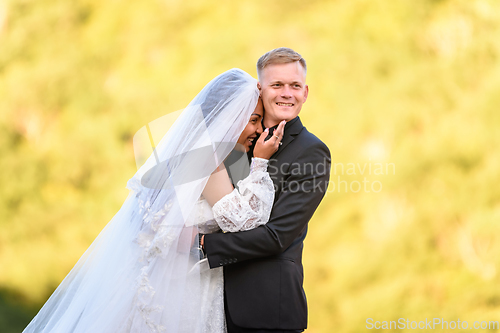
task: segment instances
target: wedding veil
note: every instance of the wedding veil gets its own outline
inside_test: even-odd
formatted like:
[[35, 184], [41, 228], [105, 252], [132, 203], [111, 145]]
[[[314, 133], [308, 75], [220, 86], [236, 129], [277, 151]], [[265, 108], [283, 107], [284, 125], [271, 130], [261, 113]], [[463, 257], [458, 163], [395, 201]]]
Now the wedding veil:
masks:
[[198, 230], [192, 220], [196, 218], [194, 209], [209, 177], [231, 152], [257, 104], [259, 94], [256, 80], [242, 70], [233, 69], [213, 78], [184, 110], [147, 160], [127, 184], [131, 192], [120, 209], [85, 253], [28, 326], [24, 332], [104, 332], [200, 332], [199, 267], [196, 263], [199, 259], [196, 249]]

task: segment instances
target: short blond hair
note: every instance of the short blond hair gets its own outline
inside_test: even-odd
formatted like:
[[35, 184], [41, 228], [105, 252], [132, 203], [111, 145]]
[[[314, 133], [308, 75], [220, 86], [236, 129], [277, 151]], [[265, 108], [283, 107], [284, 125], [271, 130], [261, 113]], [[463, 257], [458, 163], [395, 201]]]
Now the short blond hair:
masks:
[[273, 64], [281, 64], [294, 62], [298, 61], [304, 69], [304, 73], [308, 72], [307, 71], [306, 61], [300, 54], [289, 48], [284, 47], [280, 47], [272, 50], [266, 53], [260, 57], [257, 63], [257, 73], [260, 80], [262, 70], [267, 66]]

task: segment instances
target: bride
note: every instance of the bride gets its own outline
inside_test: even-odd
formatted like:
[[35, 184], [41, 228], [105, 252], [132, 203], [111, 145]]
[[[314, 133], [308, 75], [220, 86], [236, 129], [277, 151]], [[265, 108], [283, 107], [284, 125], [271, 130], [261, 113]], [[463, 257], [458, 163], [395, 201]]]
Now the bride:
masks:
[[283, 134], [283, 123], [271, 140], [264, 141], [265, 134], [256, 142], [249, 175], [233, 188], [224, 163], [234, 150], [247, 151], [256, 137], [262, 132], [261, 122], [263, 111], [256, 80], [242, 70], [232, 69], [218, 76], [206, 85], [182, 113], [145, 163], [126, 184], [131, 191], [124, 204], [81, 258], [23, 332], [93, 332], [187, 332], [226, 332], [223, 299], [223, 279], [222, 268], [210, 269], [199, 248], [200, 235], [219, 231], [232, 232], [251, 229], [268, 222], [274, 198], [274, 187], [267, 171], [267, 161], [277, 149]]

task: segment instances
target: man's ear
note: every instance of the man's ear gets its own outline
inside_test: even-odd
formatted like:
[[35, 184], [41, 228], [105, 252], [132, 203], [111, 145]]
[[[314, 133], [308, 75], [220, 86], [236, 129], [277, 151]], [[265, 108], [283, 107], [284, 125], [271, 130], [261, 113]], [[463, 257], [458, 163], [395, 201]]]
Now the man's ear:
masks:
[[261, 90], [261, 86], [260, 82], [257, 82], [257, 87], [259, 90], [260, 92]]
[[304, 98], [304, 103], [306, 102], [308, 95], [308, 85], [305, 85]]

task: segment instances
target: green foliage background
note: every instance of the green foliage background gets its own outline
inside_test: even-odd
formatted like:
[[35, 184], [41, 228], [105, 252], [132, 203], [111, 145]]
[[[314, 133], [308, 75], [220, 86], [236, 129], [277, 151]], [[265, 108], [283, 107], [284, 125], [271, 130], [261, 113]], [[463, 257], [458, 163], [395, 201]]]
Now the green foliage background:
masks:
[[183, 108], [210, 79], [232, 67], [240, 67], [256, 77], [255, 63], [259, 56], [273, 48], [287, 45], [302, 54], [308, 62], [309, 99], [300, 114], [304, 124], [330, 147], [334, 165], [331, 188], [311, 222], [304, 255], [310, 316], [308, 332], [364, 332], [366, 317], [381, 320], [440, 318], [447, 320], [500, 320], [500, 153], [500, 112], [500, 2], [493, 0], [397, 0], [275, 1], [85, 0], [0, 0], [0, 332], [20, 332], [127, 197], [126, 182], [135, 172], [132, 137], [141, 126], [165, 114]]

